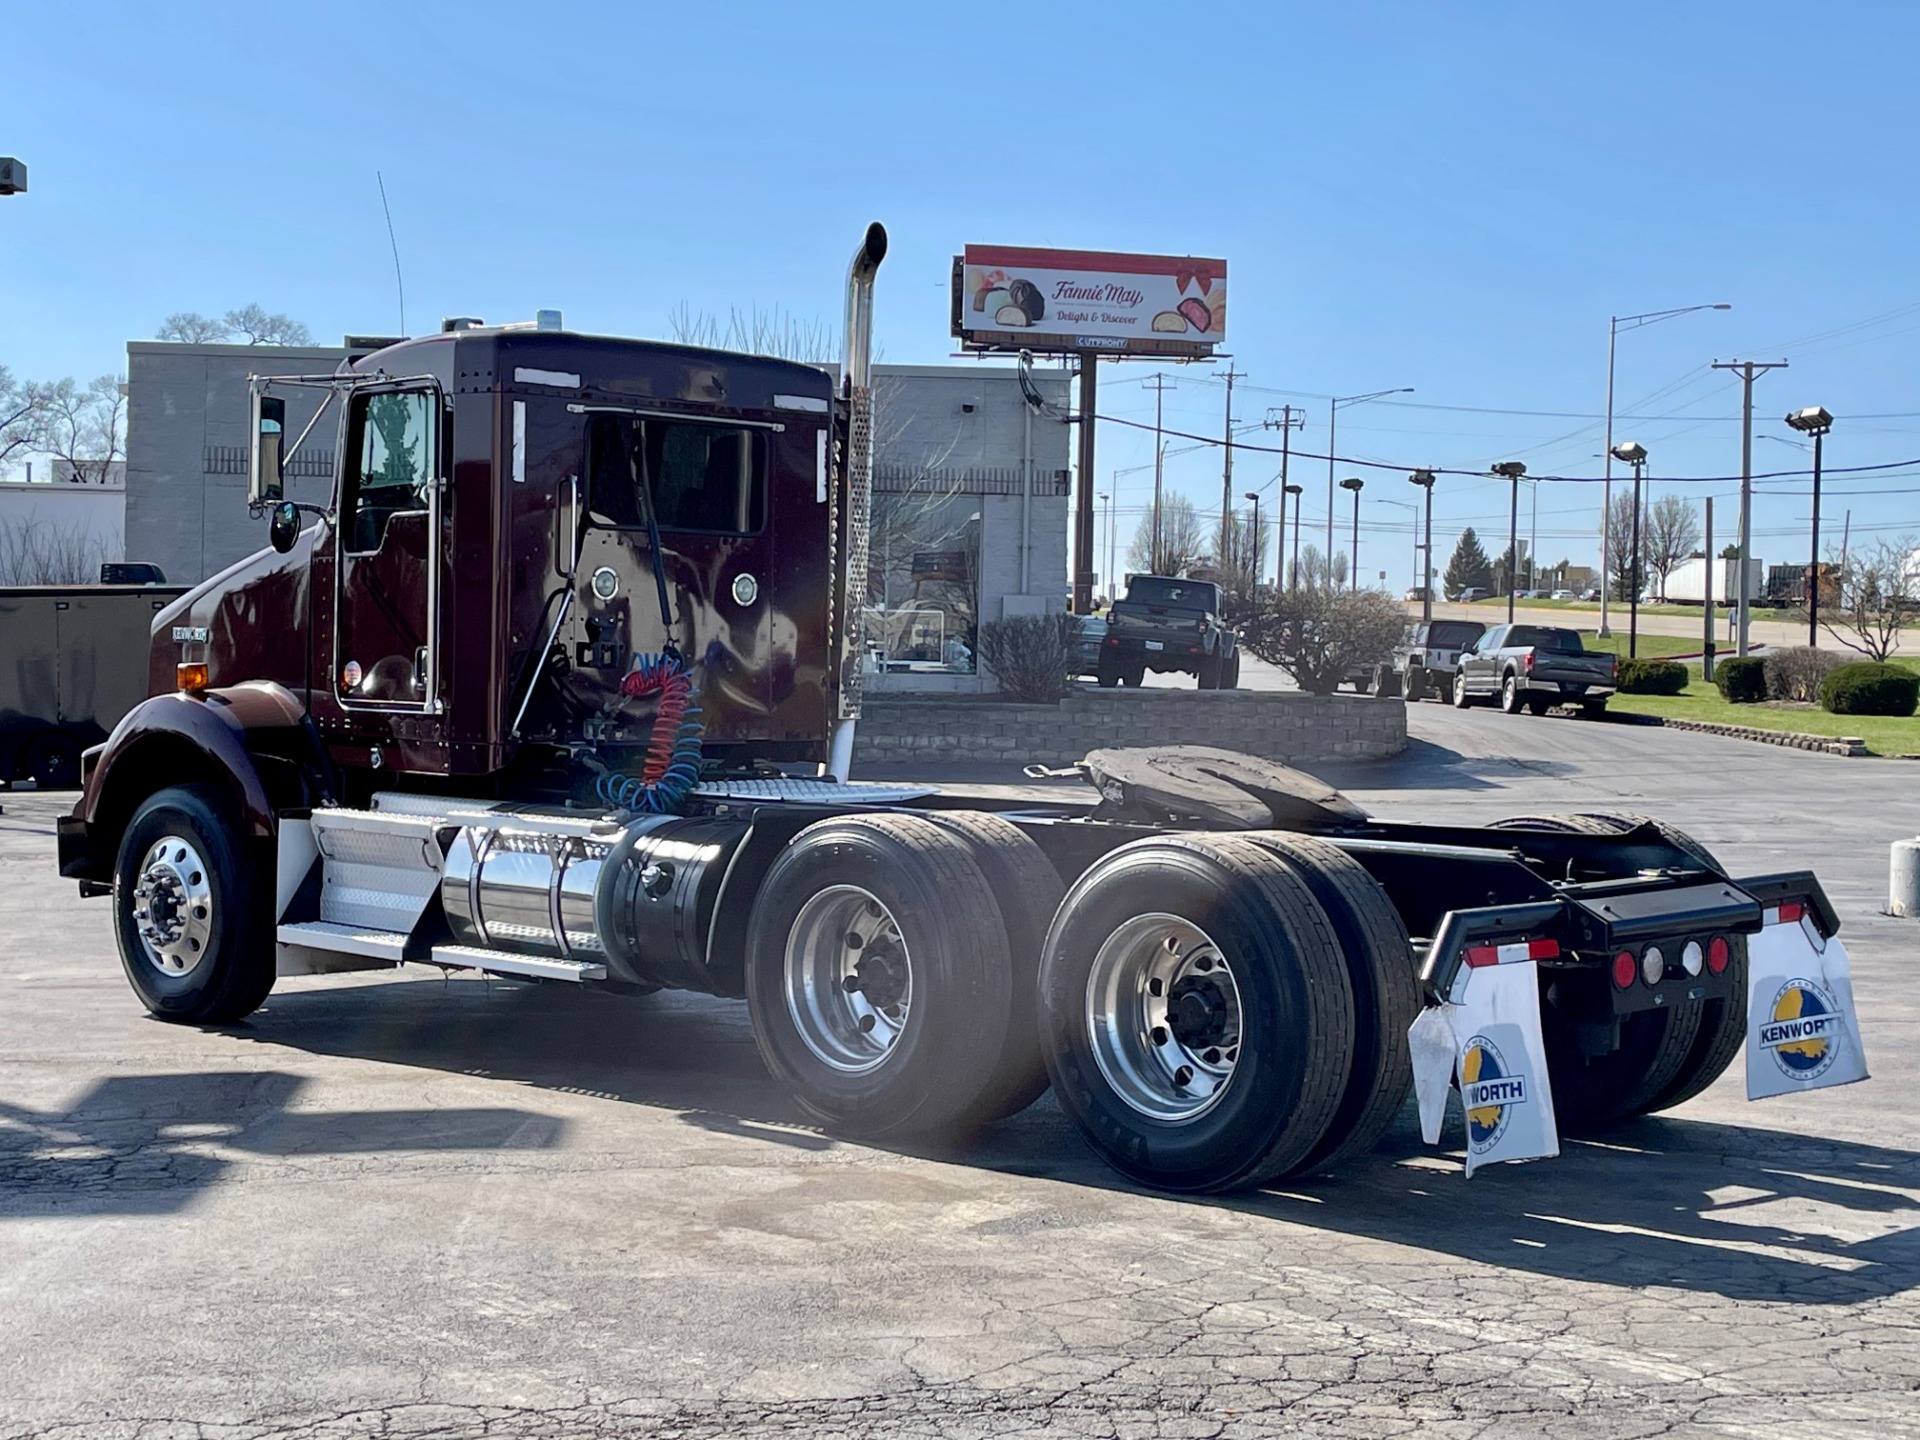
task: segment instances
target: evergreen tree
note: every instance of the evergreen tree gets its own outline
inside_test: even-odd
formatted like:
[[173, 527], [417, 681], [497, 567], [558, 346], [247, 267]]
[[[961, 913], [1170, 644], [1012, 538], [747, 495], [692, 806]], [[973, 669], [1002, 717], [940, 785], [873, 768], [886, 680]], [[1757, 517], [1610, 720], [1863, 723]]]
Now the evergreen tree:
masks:
[[1464, 588], [1473, 587], [1490, 590], [1492, 585], [1492, 565], [1474, 530], [1470, 527], [1463, 531], [1448, 564], [1443, 578], [1445, 593], [1456, 596]]

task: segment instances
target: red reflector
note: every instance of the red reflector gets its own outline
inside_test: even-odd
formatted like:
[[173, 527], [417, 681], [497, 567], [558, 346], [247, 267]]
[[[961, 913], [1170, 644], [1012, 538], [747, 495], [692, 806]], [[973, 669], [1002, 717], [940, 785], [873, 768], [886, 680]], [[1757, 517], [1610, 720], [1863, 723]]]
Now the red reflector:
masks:
[[1469, 967], [1478, 968], [1498, 964], [1498, 947], [1488, 945], [1471, 947], [1467, 949], [1465, 959]]
[[1612, 981], [1616, 987], [1624, 990], [1632, 987], [1637, 977], [1638, 969], [1635, 958], [1630, 952], [1622, 951], [1616, 954], [1612, 963]]
[[1528, 942], [1529, 958], [1535, 960], [1553, 959], [1560, 955], [1560, 948], [1556, 939], [1536, 939]]
[[1106, 642], [1109, 645], [1118, 646], [1120, 642], [1117, 637], [1109, 637]]
[[1788, 923], [1797, 922], [1803, 918], [1805, 907], [1801, 902], [1784, 902], [1779, 907], [1779, 918], [1782, 923]]
[[1710, 972], [1717, 975], [1723, 973], [1730, 961], [1730, 946], [1724, 938], [1716, 937], [1709, 942], [1707, 953], [1707, 965]]

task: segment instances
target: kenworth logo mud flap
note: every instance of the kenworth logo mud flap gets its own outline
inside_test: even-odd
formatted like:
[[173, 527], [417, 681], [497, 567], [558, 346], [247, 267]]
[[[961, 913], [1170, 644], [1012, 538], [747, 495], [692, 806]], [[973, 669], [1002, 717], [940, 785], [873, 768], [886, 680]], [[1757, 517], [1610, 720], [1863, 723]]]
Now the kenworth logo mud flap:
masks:
[[1802, 902], [1787, 901], [1766, 910], [1763, 929], [1748, 940], [1749, 974], [1747, 1046], [1747, 1086], [1749, 1100], [1857, 1082], [1868, 1076], [1857, 1022], [1846, 951], [1836, 936], [1822, 936]]
[[1470, 1177], [1481, 1164], [1557, 1156], [1559, 1144], [1541, 1026], [1537, 960], [1559, 954], [1557, 941], [1525, 941], [1471, 946], [1442, 1004], [1424, 1009], [1408, 1030], [1423, 1137], [1429, 1145], [1440, 1142], [1449, 1088], [1458, 1084], [1466, 1120], [1466, 1174]]

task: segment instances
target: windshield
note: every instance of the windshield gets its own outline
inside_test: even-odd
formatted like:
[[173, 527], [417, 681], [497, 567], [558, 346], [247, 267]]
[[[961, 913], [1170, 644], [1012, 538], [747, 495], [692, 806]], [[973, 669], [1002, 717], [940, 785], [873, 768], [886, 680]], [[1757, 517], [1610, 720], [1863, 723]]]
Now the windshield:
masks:
[[1535, 626], [1517, 625], [1510, 629], [1505, 644], [1511, 647], [1531, 647], [1537, 650], [1576, 654], [1583, 653], [1579, 634], [1573, 630]]
[[1429, 631], [1427, 643], [1431, 645], [1457, 648], [1469, 645], [1485, 633], [1485, 626], [1476, 622], [1434, 622]]
[[1209, 582], [1199, 582], [1163, 577], [1138, 577], [1130, 582], [1126, 598], [1130, 602], [1202, 610], [1212, 612], [1218, 609], [1217, 587]]

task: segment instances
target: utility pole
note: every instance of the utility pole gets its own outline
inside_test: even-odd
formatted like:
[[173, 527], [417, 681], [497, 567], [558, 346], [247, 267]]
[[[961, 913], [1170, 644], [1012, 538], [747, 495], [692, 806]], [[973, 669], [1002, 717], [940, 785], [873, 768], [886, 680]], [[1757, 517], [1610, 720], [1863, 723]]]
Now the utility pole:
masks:
[[[1280, 475], [1282, 515], [1279, 541], [1276, 558], [1276, 592], [1282, 588], [1286, 551], [1286, 495], [1294, 491], [1289, 482], [1290, 436], [1293, 429], [1305, 427], [1306, 411], [1288, 404], [1278, 407], [1280, 418], [1274, 419], [1274, 407], [1269, 407], [1263, 428], [1270, 429], [1277, 428], [1281, 430], [1282, 442]], [[1297, 567], [1297, 518], [1296, 514], [1295, 562]]]
[[1301, 503], [1304, 487], [1298, 484], [1288, 484], [1283, 487], [1282, 542], [1283, 551], [1285, 544], [1285, 497], [1292, 496], [1294, 519], [1290, 569], [1286, 586], [1289, 593], [1297, 589], [1299, 580], [1299, 556], [1301, 517]]
[[1713, 567], [1717, 562], [1713, 546], [1713, 497], [1707, 496], [1704, 502], [1705, 519], [1704, 548], [1706, 559], [1704, 590], [1703, 680], [1710, 682], [1713, 678], [1715, 653], [1714, 634], [1714, 600]]
[[1224, 578], [1232, 564], [1233, 536], [1232, 500], [1233, 444], [1233, 414], [1232, 403], [1234, 382], [1244, 372], [1236, 372], [1230, 358], [1229, 370], [1224, 372], [1225, 392], [1223, 483], [1219, 553], [1219, 571]]
[[1164, 390], [1178, 386], [1170, 385], [1163, 373], [1157, 371], [1151, 378], [1140, 382], [1144, 388], [1150, 384], [1156, 391], [1154, 486], [1151, 520], [1151, 533], [1152, 547], [1150, 561], [1157, 573], [1162, 553], [1162, 499], [1164, 448], [1162, 439]]
[[1721, 362], [1715, 360], [1711, 368], [1739, 372], [1743, 383], [1743, 415], [1741, 483], [1738, 525], [1738, 550], [1736, 590], [1737, 606], [1737, 624], [1736, 653], [1743, 658], [1748, 653], [1750, 628], [1750, 606], [1751, 486], [1753, 383], [1757, 375], [1778, 368], [1787, 368], [1788, 361], [1762, 362], [1743, 361]]
[[1422, 589], [1422, 622], [1431, 622], [1433, 570], [1432, 558], [1432, 503], [1436, 476], [1430, 469], [1422, 469], [1411, 473], [1409, 482], [1422, 488], [1425, 492], [1424, 557], [1425, 563], [1417, 580]]
[[1519, 480], [1525, 476], [1527, 468], [1523, 462], [1509, 461], [1494, 464], [1489, 473], [1510, 480], [1510, 528], [1505, 581], [1507, 589], [1507, 620], [1510, 625], [1514, 619], [1516, 582], [1518, 567], [1517, 540], [1517, 495]]

